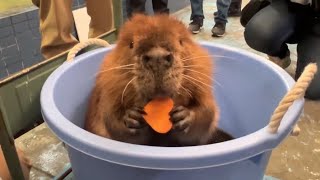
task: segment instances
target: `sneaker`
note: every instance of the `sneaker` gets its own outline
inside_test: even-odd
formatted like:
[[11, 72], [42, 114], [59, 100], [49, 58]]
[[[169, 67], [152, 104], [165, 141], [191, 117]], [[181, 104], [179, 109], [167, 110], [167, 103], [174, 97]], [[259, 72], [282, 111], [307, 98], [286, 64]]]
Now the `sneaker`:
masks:
[[188, 30], [194, 34], [196, 34], [200, 32], [202, 28], [203, 24], [203, 19], [199, 17], [195, 17], [189, 25]]
[[287, 53], [286, 57], [285, 57], [282, 59], [281, 59], [278, 57], [268, 55], [269, 60], [273, 62], [279, 66], [284, 69], [288, 67], [289, 67], [290, 63], [291, 65], [290, 51], [287, 51]]
[[216, 23], [212, 29], [211, 32], [212, 30], [212, 36], [219, 37], [223, 36], [225, 33], [226, 24], [222, 23]]

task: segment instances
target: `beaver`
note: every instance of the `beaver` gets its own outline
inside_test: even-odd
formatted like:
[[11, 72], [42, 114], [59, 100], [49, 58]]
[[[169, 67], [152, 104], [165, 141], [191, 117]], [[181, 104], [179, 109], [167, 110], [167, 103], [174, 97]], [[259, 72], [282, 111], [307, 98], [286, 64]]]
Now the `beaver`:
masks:
[[[233, 139], [230, 135], [217, 128], [219, 116], [219, 109], [212, 92], [214, 79], [213, 75], [214, 65], [210, 55], [207, 51], [193, 40], [191, 35], [183, 23], [170, 15], [162, 14], [151, 16], [136, 14], [121, 27], [116, 46], [108, 53], [103, 61], [96, 78], [96, 82], [89, 100], [89, 105], [85, 125], [85, 129], [95, 134], [119, 141], [136, 144], [166, 146], [186, 146], [201, 145]], [[145, 121], [143, 117], [145, 113], [143, 107], [151, 100], [158, 97], [171, 97], [174, 102], [174, 107], [170, 113], [170, 118], [174, 127], [166, 134], [156, 133]]]

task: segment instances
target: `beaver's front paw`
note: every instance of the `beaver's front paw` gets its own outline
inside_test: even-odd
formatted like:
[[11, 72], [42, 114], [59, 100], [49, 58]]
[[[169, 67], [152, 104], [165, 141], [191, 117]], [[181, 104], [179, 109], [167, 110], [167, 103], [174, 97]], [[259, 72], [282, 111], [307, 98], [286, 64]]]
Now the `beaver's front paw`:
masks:
[[142, 134], [147, 131], [148, 127], [145, 120], [144, 121], [143, 115], [146, 114], [142, 109], [138, 108], [131, 108], [133, 109], [128, 109], [125, 114], [123, 119], [126, 127], [128, 131], [132, 134], [134, 134], [139, 135], [137, 134]]
[[190, 129], [190, 125], [191, 125], [195, 118], [195, 115], [193, 111], [186, 108], [182, 106], [177, 106], [179, 107], [175, 107], [170, 113], [170, 120], [171, 120], [173, 124], [173, 128], [172, 131], [175, 132], [179, 132], [188, 133]]

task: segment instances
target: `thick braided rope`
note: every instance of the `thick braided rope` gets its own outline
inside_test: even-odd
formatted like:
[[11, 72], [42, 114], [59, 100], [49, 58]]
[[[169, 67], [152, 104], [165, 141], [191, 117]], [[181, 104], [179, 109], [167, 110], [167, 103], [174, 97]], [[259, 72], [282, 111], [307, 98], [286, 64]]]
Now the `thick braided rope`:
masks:
[[89, 38], [89, 39], [83, 42], [81, 42], [76, 45], [70, 50], [68, 54], [67, 59], [66, 61], [70, 61], [74, 59], [75, 55], [81, 50], [86, 47], [90, 45], [96, 45], [104, 47], [107, 47], [111, 45], [108, 42], [101, 39], [93, 38]]
[[[285, 114], [294, 101], [304, 96], [305, 92], [312, 80], [314, 76], [317, 71], [317, 65], [314, 63], [310, 63], [312, 64], [307, 65], [304, 70], [300, 77], [297, 81], [293, 88], [290, 90], [280, 102], [278, 106], [275, 110], [272, 116], [268, 126], [269, 126], [269, 132], [274, 134], [275, 133], [276, 133]], [[298, 135], [300, 130], [298, 126], [296, 124], [293, 130], [292, 135]]]

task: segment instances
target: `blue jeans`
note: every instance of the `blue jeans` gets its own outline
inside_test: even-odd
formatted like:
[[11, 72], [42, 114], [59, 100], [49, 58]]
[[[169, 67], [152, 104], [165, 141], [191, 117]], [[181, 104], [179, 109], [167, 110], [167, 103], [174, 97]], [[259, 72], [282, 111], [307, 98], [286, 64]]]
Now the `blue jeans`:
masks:
[[[216, 23], [223, 23], [223, 24], [227, 23], [228, 10], [232, 0], [217, 0], [217, 10], [218, 14], [217, 15], [214, 19]], [[204, 18], [203, 7], [203, 0], [190, 0], [191, 4], [192, 13], [190, 18], [191, 20], [196, 16]]]
[[190, 0], [191, 6], [191, 13], [190, 20], [192, 20], [196, 17], [200, 17], [200, 18], [204, 19], [203, 6], [203, 0]]

